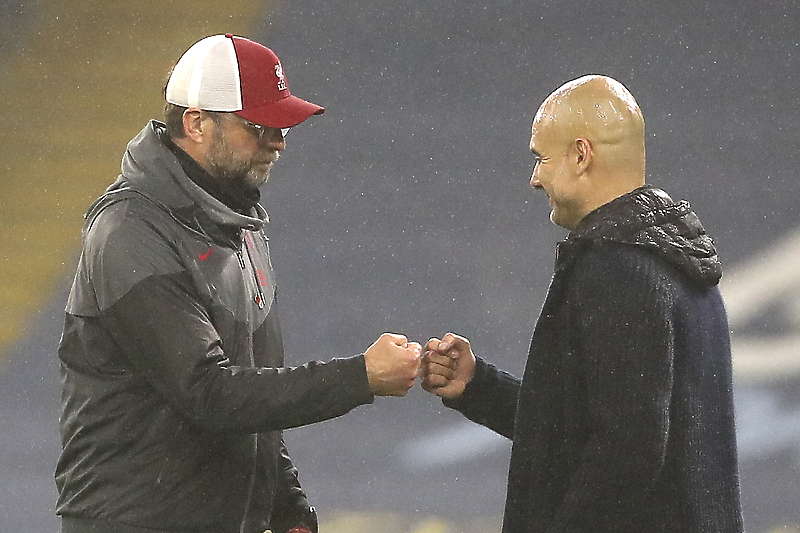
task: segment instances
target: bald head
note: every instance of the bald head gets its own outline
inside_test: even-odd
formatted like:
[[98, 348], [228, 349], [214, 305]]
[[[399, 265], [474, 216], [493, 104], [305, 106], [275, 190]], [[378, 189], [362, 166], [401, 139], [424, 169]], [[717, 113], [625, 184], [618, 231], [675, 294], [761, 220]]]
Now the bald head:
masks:
[[622, 84], [609, 77], [592, 75], [579, 78], [563, 85], [546, 98], [538, 110], [532, 124], [531, 149], [541, 162], [542, 168], [546, 171], [546, 162], [562, 165], [558, 170], [559, 182], [552, 185], [550, 191], [545, 179], [539, 181], [535, 170], [531, 183], [536, 188], [544, 188], [553, 201], [561, 186], [569, 188], [571, 208], [568, 212], [557, 213], [555, 206], [551, 218], [558, 224], [571, 229], [584, 216], [596, 208], [644, 184], [645, 180], [645, 149], [643, 116], [634, 98]]
[[609, 77], [592, 75], [582, 77], [564, 84], [550, 95], [541, 106], [534, 120], [541, 126], [550, 125], [554, 127], [554, 133], [570, 139], [580, 137], [585, 137], [599, 145], [611, 147], [625, 147], [634, 153], [644, 150], [644, 122], [642, 114], [633, 96], [622, 84]]

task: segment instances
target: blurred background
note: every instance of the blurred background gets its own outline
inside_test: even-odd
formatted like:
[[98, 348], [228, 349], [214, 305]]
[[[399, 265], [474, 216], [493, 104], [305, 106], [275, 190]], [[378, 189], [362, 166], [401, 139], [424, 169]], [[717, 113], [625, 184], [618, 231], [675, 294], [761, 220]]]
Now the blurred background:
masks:
[[[59, 384], [56, 352], [66, 295], [76, 262], [83, 211], [116, 178], [125, 144], [152, 118], [161, 117], [163, 85], [170, 67], [190, 44], [209, 34], [230, 32], [250, 37], [274, 49], [281, 58], [292, 93], [327, 107], [327, 112], [290, 131], [287, 148], [263, 190], [289, 364], [361, 353], [382, 331], [401, 332], [421, 342], [450, 330], [470, 336], [477, 353], [520, 376], [530, 336], [551, 276], [555, 244], [567, 234], [549, 222], [547, 200], [528, 186], [533, 161], [527, 147], [531, 120], [540, 102], [560, 84], [587, 73], [607, 74], [623, 82], [637, 98], [647, 121], [648, 181], [691, 203], [715, 240], [726, 269], [723, 284], [734, 340], [735, 391], [745, 523], [748, 533], [800, 532], [800, 210], [799, 153], [800, 125], [800, 9], [794, 1], [581, 1], [324, 0], [199, 2], [0, 0], [0, 333], [0, 533], [58, 531], [52, 474], [58, 453]], [[443, 408], [438, 400], [417, 388], [405, 399], [380, 399], [339, 419], [287, 432], [287, 444], [310, 499], [320, 512], [323, 533], [499, 531], [505, 492], [509, 442]]]

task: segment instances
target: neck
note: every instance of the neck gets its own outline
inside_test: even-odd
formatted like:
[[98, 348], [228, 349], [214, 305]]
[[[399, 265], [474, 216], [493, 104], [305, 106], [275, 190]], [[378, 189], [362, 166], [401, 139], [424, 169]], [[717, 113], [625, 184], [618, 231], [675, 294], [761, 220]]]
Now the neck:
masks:
[[585, 204], [584, 216], [598, 208], [644, 185], [645, 179], [643, 171], [626, 171], [618, 169], [615, 171], [599, 174], [596, 173], [590, 176], [588, 181], [590, 193]]

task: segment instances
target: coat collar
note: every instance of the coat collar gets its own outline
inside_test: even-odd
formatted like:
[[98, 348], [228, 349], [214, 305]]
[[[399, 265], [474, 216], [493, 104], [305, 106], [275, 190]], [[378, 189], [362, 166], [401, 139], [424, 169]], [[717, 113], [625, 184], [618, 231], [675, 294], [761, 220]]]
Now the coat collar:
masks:
[[559, 262], [573, 258], [581, 251], [588, 247], [604, 243], [619, 243], [644, 248], [660, 256], [699, 283], [710, 286], [717, 284], [723, 273], [713, 241], [707, 235], [699, 219], [686, 201], [676, 202], [664, 191], [648, 184], [611, 201], [588, 214], [569, 235], [558, 249]]

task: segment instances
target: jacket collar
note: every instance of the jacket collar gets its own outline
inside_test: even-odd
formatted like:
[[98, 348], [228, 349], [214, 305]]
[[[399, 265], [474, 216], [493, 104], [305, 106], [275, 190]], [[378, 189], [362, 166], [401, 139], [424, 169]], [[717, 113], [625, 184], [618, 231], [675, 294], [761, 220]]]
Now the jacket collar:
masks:
[[708, 286], [716, 285], [721, 277], [722, 270], [713, 241], [707, 235], [699, 219], [686, 201], [676, 202], [664, 191], [647, 184], [598, 208], [587, 215], [569, 235], [559, 250], [559, 256], [566, 260], [588, 246], [606, 242], [614, 242], [644, 248], [659, 255], [695, 281]]
[[221, 183], [173, 141], [164, 131], [159, 136], [164, 144], [176, 157], [187, 177], [209, 194], [236, 212], [246, 215], [252, 211], [260, 198], [260, 189], [253, 189], [238, 185], [238, 182]]
[[261, 204], [255, 203], [248, 214], [239, 213], [209, 193], [188, 177], [175, 154], [160, 139], [166, 129], [163, 123], [153, 120], [129, 143], [122, 161], [122, 174], [115, 184], [110, 187], [106, 194], [122, 188], [130, 188], [150, 199], [181, 222], [218, 240], [230, 241], [232, 235], [237, 235], [243, 230], [260, 230], [269, 219]]

